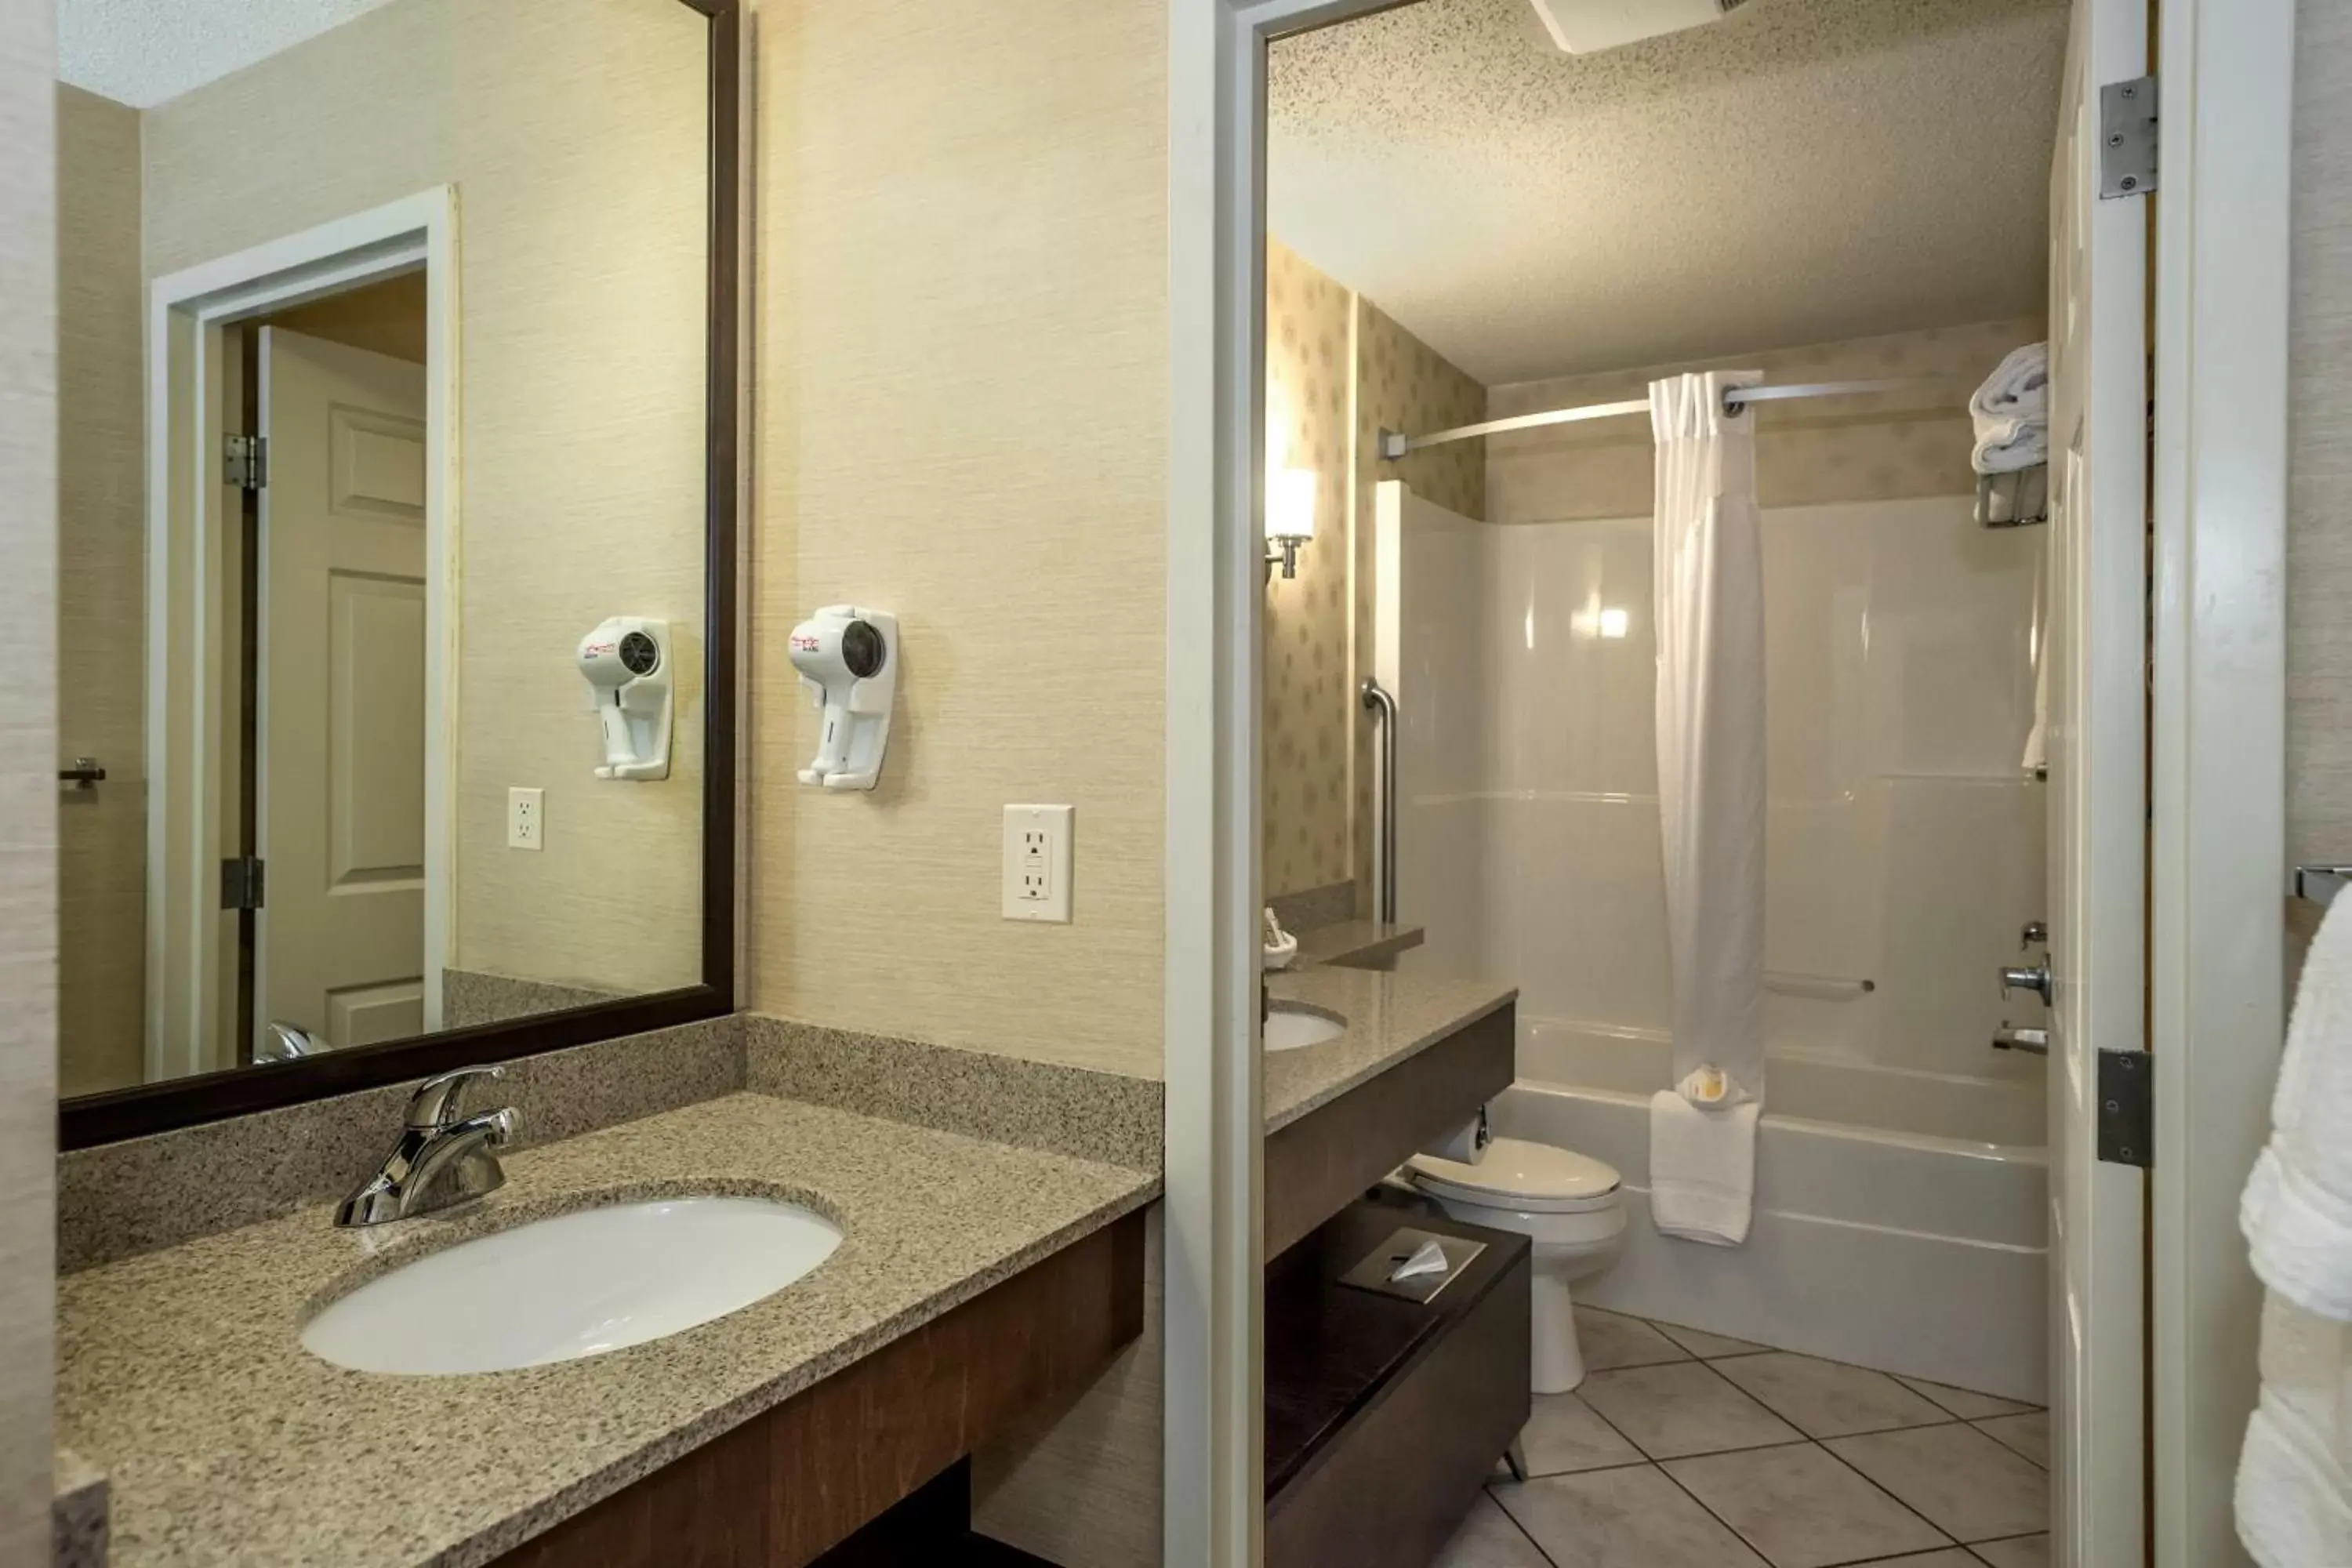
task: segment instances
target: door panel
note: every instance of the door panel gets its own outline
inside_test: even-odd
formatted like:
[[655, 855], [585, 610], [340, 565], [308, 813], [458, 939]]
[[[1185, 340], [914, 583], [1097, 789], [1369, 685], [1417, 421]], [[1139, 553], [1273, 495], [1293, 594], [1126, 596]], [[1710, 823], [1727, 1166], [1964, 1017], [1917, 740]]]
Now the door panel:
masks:
[[264, 329], [262, 415], [270, 447], [270, 479], [263, 493], [261, 855], [268, 871], [259, 931], [257, 1024], [290, 1023], [334, 1047], [399, 1037], [423, 1030], [426, 591], [425, 510], [425, 367], [278, 329]]
[[2097, 1159], [2098, 1053], [2146, 1048], [2145, 973], [2147, 410], [2147, 196], [2103, 201], [2097, 194], [2099, 87], [2143, 74], [2152, 18], [2142, 0], [2075, 0], [2052, 194], [2052, 477], [2049, 757], [2051, 1118], [2053, 1562], [2080, 1568], [2138, 1565], [2144, 1557], [2145, 1173]]

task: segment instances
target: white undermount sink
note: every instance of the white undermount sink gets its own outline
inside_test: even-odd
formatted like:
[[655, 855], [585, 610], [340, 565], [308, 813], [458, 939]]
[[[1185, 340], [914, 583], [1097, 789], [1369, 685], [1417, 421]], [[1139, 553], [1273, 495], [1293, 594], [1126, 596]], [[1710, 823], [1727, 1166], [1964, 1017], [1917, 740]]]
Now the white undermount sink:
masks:
[[1346, 1032], [1346, 1021], [1337, 1015], [1301, 1004], [1277, 1001], [1271, 1004], [1264, 1026], [1264, 1048], [1270, 1053], [1297, 1049], [1320, 1044], [1338, 1037]]
[[834, 1252], [843, 1237], [838, 1226], [804, 1207], [761, 1197], [688, 1196], [607, 1205], [567, 1213], [488, 1235], [426, 1255], [336, 1300], [304, 1326], [300, 1342], [312, 1352], [342, 1367], [372, 1373], [443, 1374], [509, 1370], [589, 1356], [671, 1335], [740, 1310], [810, 1274]]

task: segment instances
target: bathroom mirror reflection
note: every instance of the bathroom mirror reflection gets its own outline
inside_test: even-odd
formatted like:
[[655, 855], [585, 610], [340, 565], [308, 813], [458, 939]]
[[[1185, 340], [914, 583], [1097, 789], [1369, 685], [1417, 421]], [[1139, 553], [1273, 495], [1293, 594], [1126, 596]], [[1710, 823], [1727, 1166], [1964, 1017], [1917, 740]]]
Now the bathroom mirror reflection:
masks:
[[60, 1091], [70, 1098], [477, 1027], [704, 982], [709, 546], [733, 477], [711, 469], [721, 421], [713, 408], [714, 5], [670, 0], [58, 0]]

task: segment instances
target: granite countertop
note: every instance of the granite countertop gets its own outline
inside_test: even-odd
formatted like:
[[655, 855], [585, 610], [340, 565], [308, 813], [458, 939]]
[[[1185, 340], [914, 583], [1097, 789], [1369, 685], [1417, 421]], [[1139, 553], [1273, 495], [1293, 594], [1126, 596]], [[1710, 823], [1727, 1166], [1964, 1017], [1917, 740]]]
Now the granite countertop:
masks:
[[[58, 1438], [109, 1478], [113, 1563], [334, 1563], [342, 1568], [483, 1563], [1153, 1198], [1157, 1174], [750, 1093], [738, 1093], [511, 1155], [507, 1185], [472, 1211], [358, 1232], [335, 1231], [323, 1205], [60, 1279]], [[313, 1357], [299, 1344], [299, 1325], [323, 1302], [412, 1257], [490, 1230], [595, 1203], [692, 1193], [778, 1195], [822, 1211], [845, 1232], [833, 1258], [797, 1284], [731, 1315], [663, 1340], [567, 1363], [466, 1377], [404, 1377], [352, 1373]]]
[[1425, 940], [1424, 927], [1367, 920], [1348, 920], [1299, 933], [1299, 963], [1336, 965], [1375, 963], [1422, 945]]
[[1266, 1130], [1271, 1132], [1311, 1112], [1460, 1029], [1516, 1000], [1517, 987], [1506, 984], [1317, 965], [1268, 975], [1273, 998], [1298, 1002], [1339, 1015], [1347, 1031], [1333, 1040], [1293, 1050], [1265, 1054], [1262, 1099]]

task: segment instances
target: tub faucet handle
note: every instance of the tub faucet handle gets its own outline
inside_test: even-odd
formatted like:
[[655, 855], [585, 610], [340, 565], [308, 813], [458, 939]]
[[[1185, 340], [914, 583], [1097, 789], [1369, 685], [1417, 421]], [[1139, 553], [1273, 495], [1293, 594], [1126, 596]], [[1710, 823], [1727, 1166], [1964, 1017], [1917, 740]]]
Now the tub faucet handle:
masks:
[[2046, 1005], [2052, 1001], [2053, 979], [2047, 961], [2034, 967], [2004, 967], [2000, 971], [2001, 994], [2006, 996], [2019, 991], [2034, 992]]

